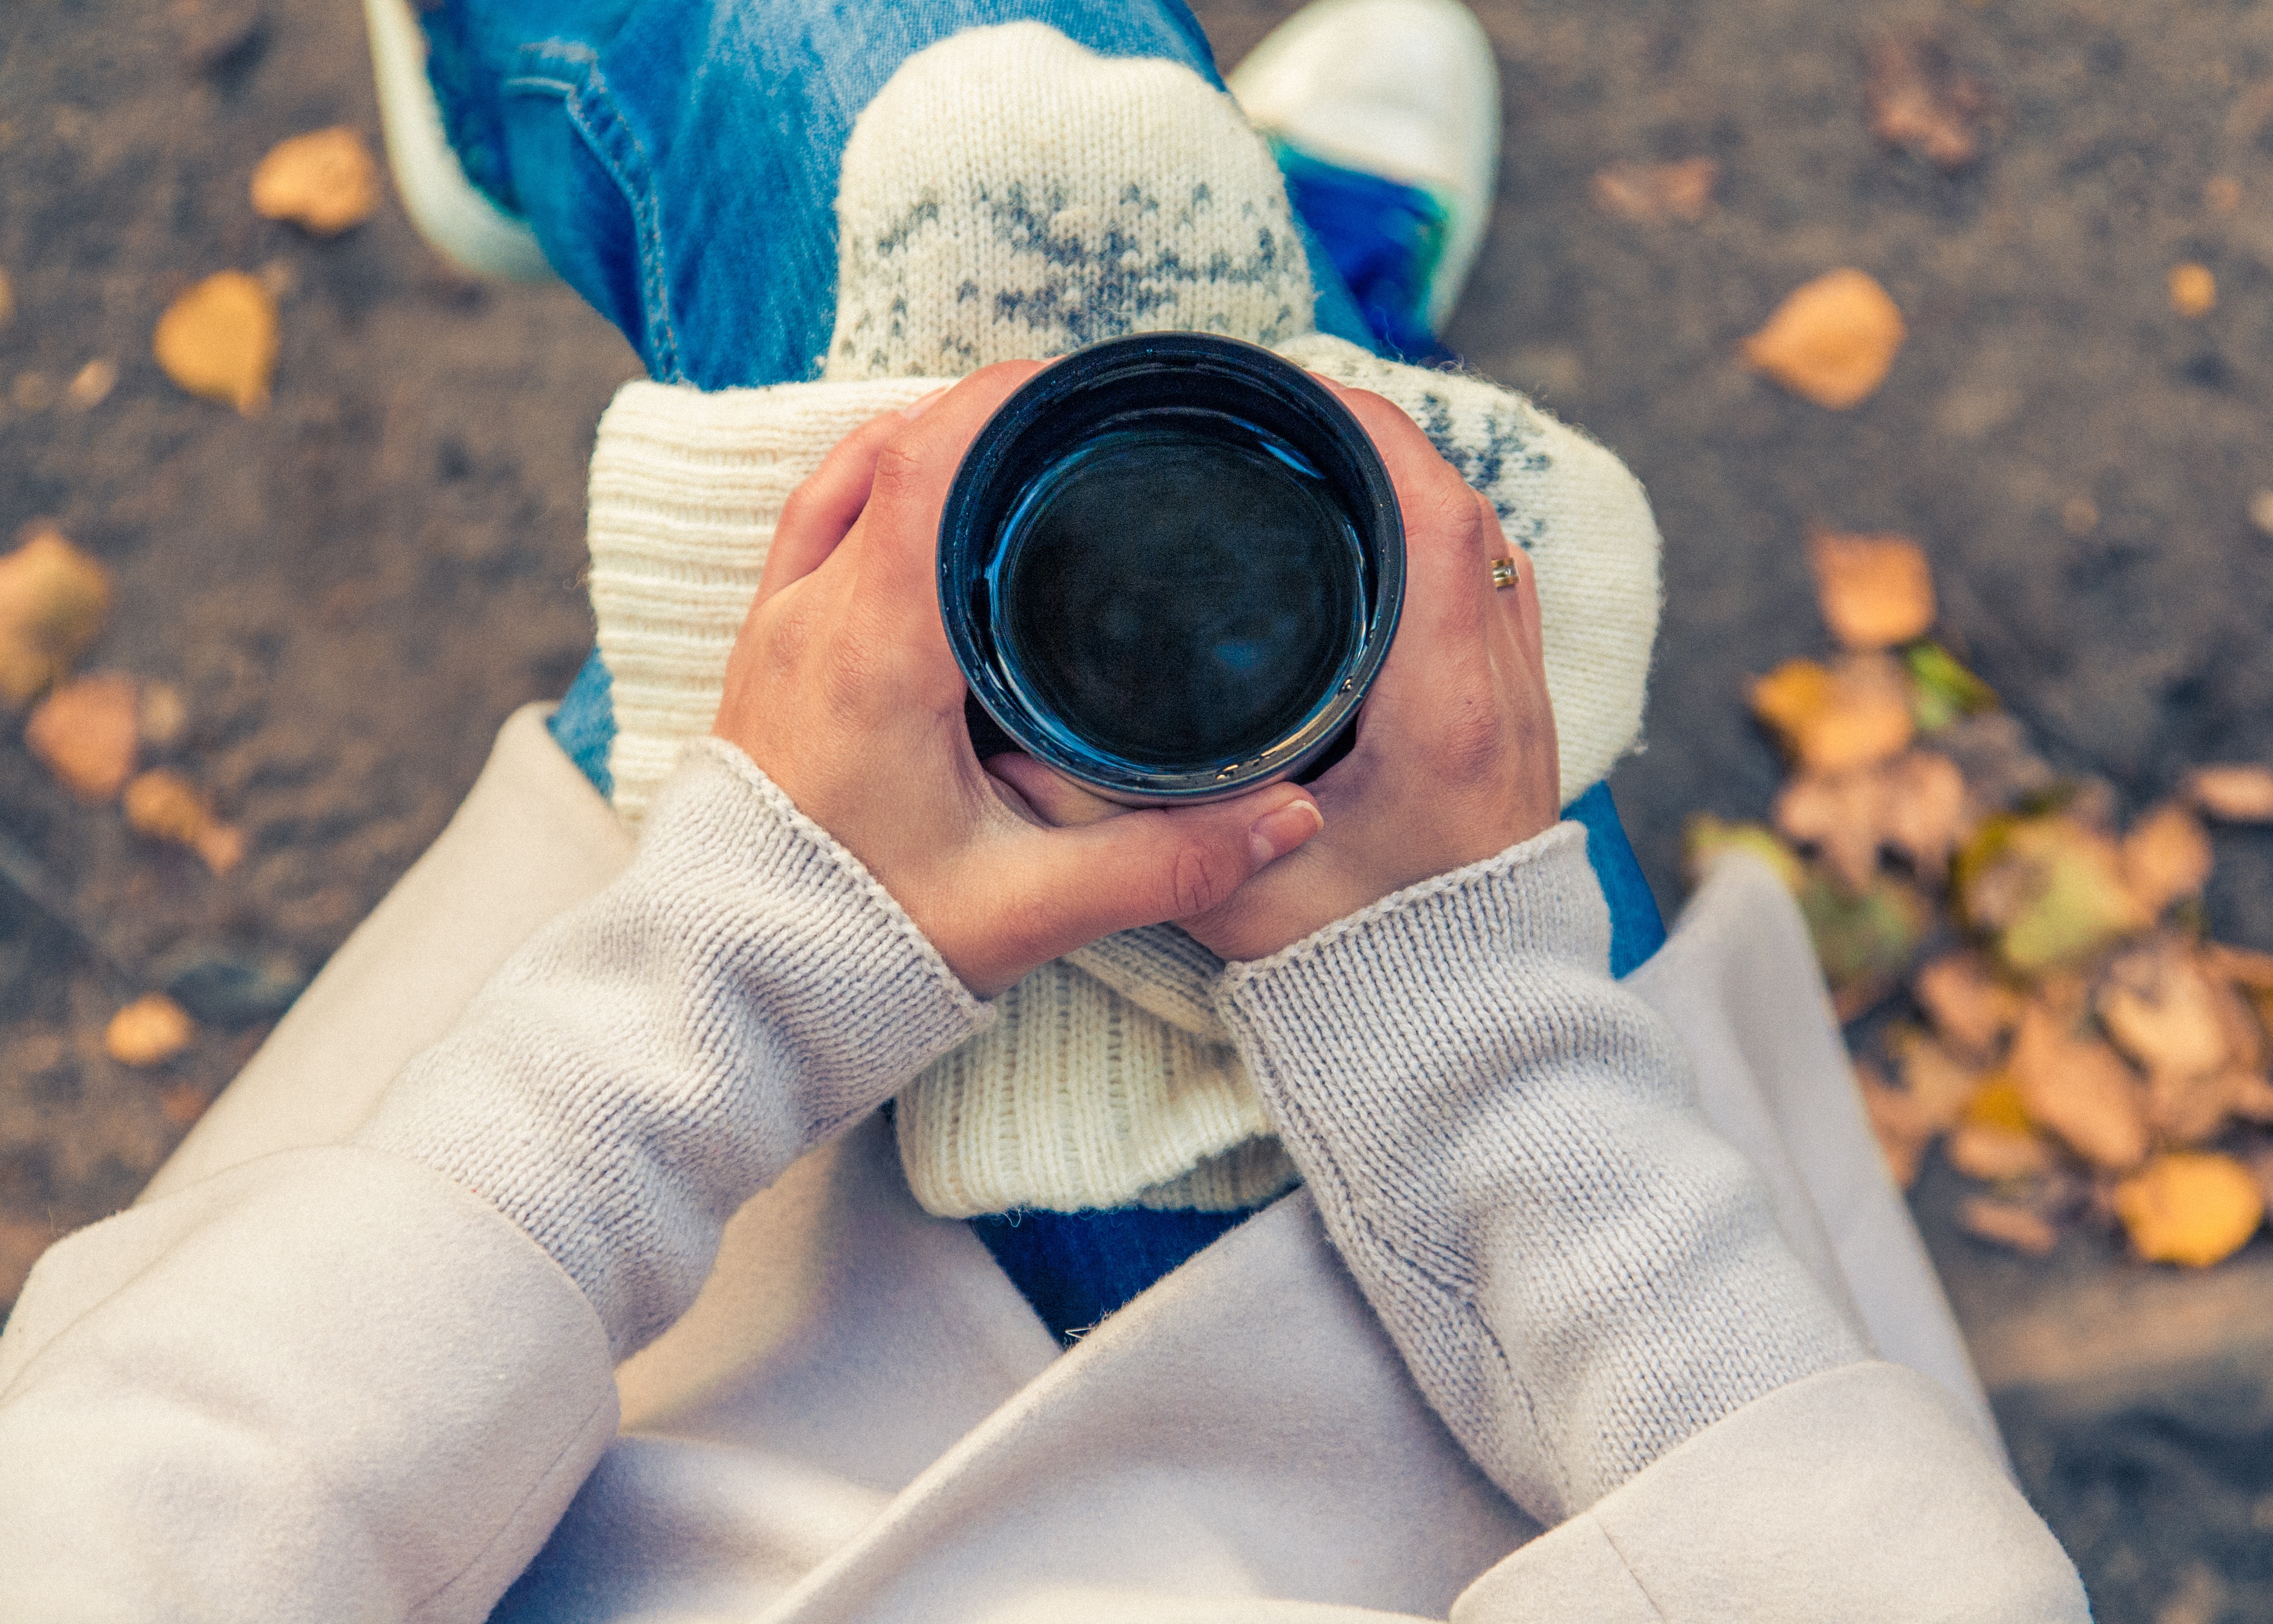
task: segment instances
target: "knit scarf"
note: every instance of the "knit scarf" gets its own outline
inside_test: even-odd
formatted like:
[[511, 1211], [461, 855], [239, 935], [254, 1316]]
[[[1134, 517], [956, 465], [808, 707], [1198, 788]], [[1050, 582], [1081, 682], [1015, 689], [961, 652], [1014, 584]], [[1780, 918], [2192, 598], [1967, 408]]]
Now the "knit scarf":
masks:
[[[1197, 329], [1264, 342], [1302, 366], [1395, 402], [1494, 508], [1535, 567], [1565, 801], [1599, 779], [1637, 738], [1660, 601], [1657, 533], [1641, 488], [1612, 455], [1516, 395], [1476, 378], [1392, 364], [1313, 330], [1309, 269], [1273, 157], [1230, 100], [1179, 64], [1097, 56], [1039, 23], [966, 31], [909, 59], [857, 122], [841, 169], [838, 320], [821, 380], [715, 393], [635, 380], [603, 417], [590, 473], [591, 594], [616, 713], [610, 765], [618, 811], [635, 825], [687, 740], [706, 733], [784, 502], [844, 432], [974, 369], [1002, 359], [1049, 357], [1124, 332]], [[1033, 1207], [1069, 1211], [1131, 1205], [1233, 1210], [1277, 1194], [1294, 1176], [1212, 1004], [1220, 961], [1173, 925], [1117, 935], [1043, 966], [1002, 995], [1001, 1019], [910, 1082], [895, 1113], [902, 1162], [919, 1202], [944, 1217]]]

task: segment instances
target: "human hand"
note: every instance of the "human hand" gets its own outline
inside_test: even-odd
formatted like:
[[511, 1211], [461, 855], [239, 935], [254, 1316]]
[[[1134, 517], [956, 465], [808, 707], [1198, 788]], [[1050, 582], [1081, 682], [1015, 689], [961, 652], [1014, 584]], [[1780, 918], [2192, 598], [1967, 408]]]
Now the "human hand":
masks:
[[[1309, 788], [1324, 818], [1324, 832], [1221, 900], [1177, 921], [1219, 956], [1239, 959], [1265, 957], [1410, 884], [1491, 856], [1550, 827], [1558, 818], [1558, 754], [1543, 665], [1538, 599], [1529, 559], [1506, 541], [1492, 507], [1458, 475], [1406, 414], [1380, 395], [1330, 385], [1368, 431], [1398, 492], [1408, 547], [1406, 598], [1399, 634], [1360, 714], [1354, 748]], [[1023, 756], [994, 758], [987, 765], [1046, 816], [1067, 825], [1112, 823], [1123, 811]], [[1513, 557], [1519, 578], [1506, 590], [1492, 587], [1490, 560]]]
[[714, 733], [743, 749], [796, 804], [866, 865], [973, 992], [991, 997], [1045, 961], [1119, 930], [1211, 912], [1255, 872], [1316, 834], [1321, 818], [1307, 791], [1286, 783], [1206, 807], [1141, 811], [1084, 826], [1056, 828], [975, 758], [964, 719], [965, 683], [949, 650], [938, 605], [935, 556], [941, 511], [963, 453], [994, 409], [1039, 367], [1017, 362], [988, 368], [902, 412], [881, 417], [849, 435], [785, 505], [755, 599], [731, 654]]

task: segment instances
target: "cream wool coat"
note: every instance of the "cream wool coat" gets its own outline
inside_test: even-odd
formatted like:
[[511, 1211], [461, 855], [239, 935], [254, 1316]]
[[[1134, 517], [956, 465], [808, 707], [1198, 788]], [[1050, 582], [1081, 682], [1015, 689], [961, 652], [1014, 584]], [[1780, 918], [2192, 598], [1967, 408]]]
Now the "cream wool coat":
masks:
[[[2004, 1475], [1988, 1416], [1922, 1250], [1863, 1126], [1800, 921], [1771, 877], [1739, 859], [1725, 862], [1633, 984], [1673, 1023], [1695, 1064], [1707, 1117], [1767, 1178], [1787, 1243], [1867, 1331], [1882, 1357], [1796, 1381], [1707, 1428], [1561, 1527], [1543, 1533], [1486, 1482], [1430, 1413], [1297, 1192], [1230, 1234], [1063, 1355], [965, 1226], [920, 1211], [875, 1120], [804, 1160], [734, 1219], [709, 1285], [678, 1326], [609, 1376], [605, 1339], [577, 1286], [494, 1208], [426, 1169], [342, 1144], [409, 1057], [442, 1034], [527, 934], [621, 871], [631, 848], [621, 824], [544, 734], [535, 710], [516, 716], [454, 823], [341, 952], [129, 1214], [60, 1244], [39, 1267], [0, 1343], [0, 1452], [10, 1403], [37, 1381], [126, 1430], [133, 1457], [42, 1463], [43, 1500], [73, 1502], [60, 1529], [0, 1490], [0, 1537], [148, 1552], [150, 1588], [179, 1618], [474, 1620], [541, 1544], [544, 1550], [494, 1617], [533, 1620], [1205, 1620], [1209, 1624], [1358, 1624], [1358, 1620], [2084, 1620], [2074, 1572]], [[236, 1433], [264, 1505], [185, 1503], [165, 1485], [213, 1471], [163, 1469], [169, 1409], [243, 1379], [184, 1352], [229, 1347], [245, 1325], [282, 1325], [311, 1350], [317, 1386], [253, 1390]], [[0, 1583], [0, 1619], [45, 1621], [157, 1616], [101, 1610]], [[159, 1320], [101, 1317], [122, 1291], [171, 1304]], [[311, 1432], [336, 1442], [315, 1460], [293, 1440]], [[41, 1356], [69, 1340], [74, 1358], [60, 1373]], [[587, 1482], [570, 1470], [612, 1436]]]

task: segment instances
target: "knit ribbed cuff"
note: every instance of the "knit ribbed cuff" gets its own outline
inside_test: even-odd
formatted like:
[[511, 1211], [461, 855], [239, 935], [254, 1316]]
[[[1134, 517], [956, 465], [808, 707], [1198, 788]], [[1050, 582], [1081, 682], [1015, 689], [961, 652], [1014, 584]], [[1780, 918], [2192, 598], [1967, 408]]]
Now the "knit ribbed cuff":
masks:
[[1663, 1019], [1608, 976], [1608, 911], [1587, 863], [1583, 829], [1566, 823], [1491, 860], [1405, 891], [1267, 959], [1228, 967], [1218, 1004], [1332, 1239], [1431, 1403], [1481, 1467], [1528, 1511], [1550, 1523], [1587, 1506], [1707, 1425], [1788, 1381], [1864, 1356], [1858, 1338], [1785, 1245], [1758, 1177], [1701, 1119], [1684, 1051]]
[[434, 1165], [494, 1204], [539, 1243], [589, 1294], [620, 1357], [656, 1335], [686, 1308], [707, 1274], [724, 1221], [799, 1155], [874, 1109], [919, 1069], [991, 1019], [882, 885], [731, 745], [697, 741], [656, 804], [639, 854], [624, 876], [593, 900], [541, 931], [486, 987], [452, 1035], [411, 1064], [357, 1139]]

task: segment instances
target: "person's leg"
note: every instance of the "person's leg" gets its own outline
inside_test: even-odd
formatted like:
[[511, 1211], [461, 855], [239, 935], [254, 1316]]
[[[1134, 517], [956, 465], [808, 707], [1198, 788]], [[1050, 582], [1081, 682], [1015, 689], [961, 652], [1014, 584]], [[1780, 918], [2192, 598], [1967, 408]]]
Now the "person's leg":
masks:
[[863, 5], [775, 0], [450, 0], [424, 18], [444, 122], [470, 177], [506, 209], [527, 218], [556, 270], [625, 333], [656, 379], [715, 388], [800, 380], [815, 374], [835, 322], [836, 260], [833, 212], [840, 158], [854, 119], [908, 56], [965, 28], [1032, 19], [1104, 56], [1167, 57], [1219, 84], [1205, 37], [1180, 0], [878, 0]]

